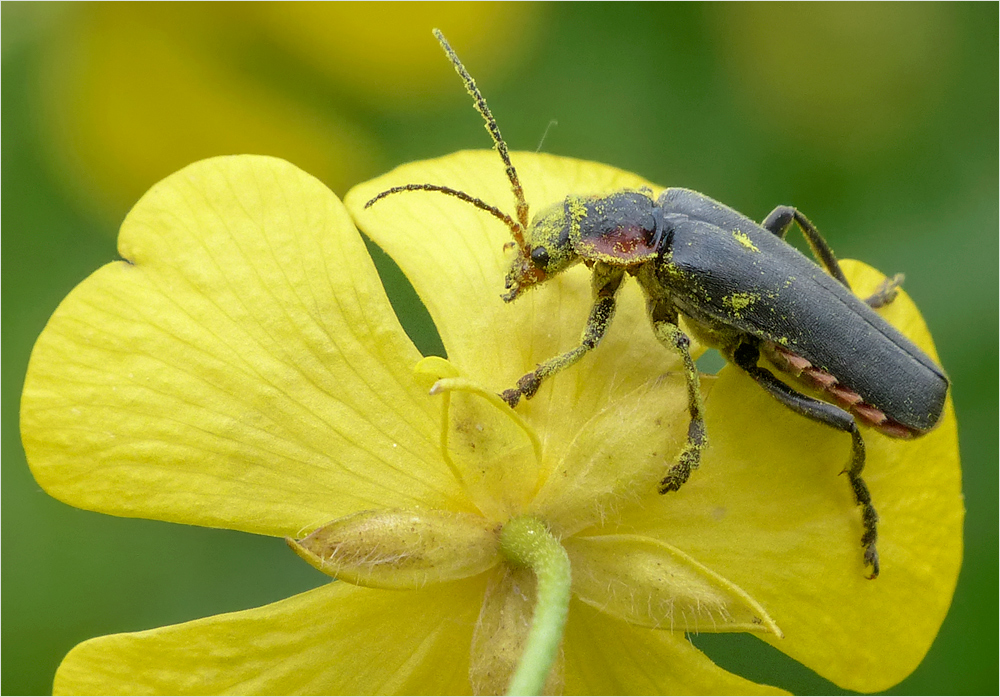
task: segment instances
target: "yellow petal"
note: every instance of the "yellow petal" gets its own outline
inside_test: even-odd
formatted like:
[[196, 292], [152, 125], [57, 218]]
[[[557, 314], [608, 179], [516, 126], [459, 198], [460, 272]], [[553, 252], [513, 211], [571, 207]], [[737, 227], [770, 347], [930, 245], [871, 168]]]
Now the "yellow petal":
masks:
[[535, 431], [496, 394], [473, 382], [460, 377], [440, 379], [431, 389], [431, 394], [443, 396], [442, 413], [442, 450], [469, 499], [486, 518], [500, 524], [523, 511], [540, 487], [541, 447]]
[[499, 562], [499, 527], [478, 516], [445, 511], [395, 510], [375, 510], [353, 514], [324, 525], [300, 541], [285, 538], [293, 550], [320, 571], [336, 578], [363, 586], [387, 589], [418, 589], [430, 584], [462, 579], [484, 572]]
[[694, 632], [767, 632], [780, 636], [780, 631], [761, 606], [743, 590], [670, 545], [651, 538], [633, 535], [597, 535], [584, 537], [577, 536], [566, 539], [564, 543], [573, 565], [573, 592], [584, 602], [606, 613], [630, 623], [658, 629]]
[[[581, 427], [531, 506], [531, 511], [546, 521], [562, 535], [570, 535], [590, 525], [598, 524], [615, 515], [618, 509], [654, 489], [676, 460], [687, 433], [689, 417], [685, 376], [678, 372], [657, 379], [605, 405], [603, 409]], [[714, 380], [705, 379], [706, 386]]]
[[[863, 691], [884, 690], [910, 674], [925, 656], [949, 608], [962, 558], [962, 524], [964, 515], [954, 413], [949, 399], [941, 425], [929, 434], [912, 441], [895, 440], [863, 428], [868, 457], [864, 475], [880, 518], [878, 546], [883, 570], [878, 580], [868, 581], [862, 561], [860, 514], [845, 478], [838, 476], [850, 456], [849, 436], [791, 413], [736, 368], [723, 369], [706, 405], [710, 445], [698, 470], [679, 492], [649, 499], [623, 522], [623, 529], [665, 540], [738, 585], [759, 601], [785, 633], [785, 640], [764, 639], [842, 687]], [[907, 295], [903, 292], [884, 312], [931, 355], [935, 354], [922, 320]], [[845, 266], [859, 296], [869, 293], [884, 276], [847, 262]]]
[[682, 633], [642, 628], [614, 619], [580, 602], [572, 602], [565, 640], [565, 693], [602, 695], [653, 694], [788, 694], [781, 690], [751, 682], [720, 668], [690, 643]]
[[[344, 200], [359, 226], [400, 265], [433, 317], [452, 363], [466, 376], [497, 392], [510, 387], [538, 363], [577, 346], [593, 300], [588, 269], [577, 266], [507, 305], [500, 299], [510, 258], [501, 251], [510, 238], [509, 230], [495, 218], [457, 199], [433, 192], [407, 192], [390, 196], [365, 210], [364, 204], [376, 194], [394, 186], [412, 183], [430, 183], [458, 188], [513, 215], [515, 202], [501, 162], [495, 151], [471, 151], [402, 166], [383, 176], [353, 188]], [[549, 380], [531, 401], [518, 407], [546, 440], [547, 456], [557, 461], [574, 435], [607, 399], [630, 392], [646, 380], [679, 365], [674, 355], [655, 341], [649, 326], [643, 298], [636, 284], [627, 280], [621, 293], [618, 312], [601, 346], [573, 367]], [[533, 153], [514, 153], [512, 157], [533, 212], [572, 194], [593, 193], [649, 186], [642, 178], [605, 165]]]
[[54, 694], [468, 694], [469, 648], [484, 586], [481, 578], [416, 591], [400, 592], [373, 590], [338, 582], [262, 607], [142, 632], [101, 637], [81, 643], [66, 656], [55, 677]]
[[452, 510], [462, 508], [459, 488], [438, 455], [436, 405], [411, 374], [419, 355], [397, 323], [362, 242], [338, 200], [317, 180], [279, 159], [243, 156], [199, 162], [159, 183], [137, 204], [122, 226], [118, 249], [126, 260], [104, 266], [74, 290], [55, 312], [33, 350], [22, 399], [22, 437], [33, 474], [48, 493], [76, 506], [104, 512], [288, 536], [362, 508], [423, 506]]

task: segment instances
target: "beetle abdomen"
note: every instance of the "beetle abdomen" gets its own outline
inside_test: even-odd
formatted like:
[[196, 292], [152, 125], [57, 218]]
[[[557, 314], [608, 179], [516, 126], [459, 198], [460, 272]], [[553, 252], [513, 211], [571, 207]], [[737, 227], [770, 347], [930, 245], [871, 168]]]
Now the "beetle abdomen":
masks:
[[860, 422], [874, 428], [891, 437], [903, 439], [911, 439], [923, 434], [927, 430], [912, 427], [888, 417], [884, 411], [864, 401], [861, 395], [841, 383], [835, 376], [812, 365], [810, 361], [772, 342], [765, 342], [762, 348], [765, 355], [775, 366], [812, 387], [823, 391], [829, 396], [830, 400], [853, 413]]

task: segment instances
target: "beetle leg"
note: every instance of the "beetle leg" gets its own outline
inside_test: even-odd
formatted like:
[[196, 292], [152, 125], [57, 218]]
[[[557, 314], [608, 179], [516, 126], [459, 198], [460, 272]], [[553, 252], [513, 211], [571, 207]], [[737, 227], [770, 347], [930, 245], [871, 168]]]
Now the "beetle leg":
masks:
[[743, 342], [733, 353], [733, 361], [745, 371], [766, 391], [791, 410], [808, 418], [850, 434], [852, 438], [851, 461], [846, 471], [857, 505], [862, 507], [863, 534], [860, 543], [865, 550], [864, 557], [865, 564], [872, 567], [871, 580], [879, 575], [879, 557], [876, 549], [878, 516], [872, 503], [869, 490], [861, 475], [865, 462], [865, 445], [853, 416], [847, 412], [831, 404], [800, 393], [779, 380], [768, 370], [757, 365], [760, 353], [757, 343]]
[[864, 302], [874, 309], [882, 307], [891, 303], [896, 297], [899, 287], [904, 281], [905, 275], [900, 273], [884, 280], [869, 297], [865, 298]]
[[526, 399], [533, 397], [545, 379], [576, 363], [587, 353], [599, 344], [611, 322], [616, 308], [616, 295], [624, 275], [624, 270], [599, 262], [594, 266], [592, 279], [595, 295], [595, 300], [578, 346], [566, 352], [537, 365], [535, 369], [521, 377], [514, 388], [505, 390], [500, 396], [513, 408], [517, 405], [522, 396]]
[[[849, 285], [832, 250], [813, 224], [795, 208], [790, 206], [777, 206], [767, 217], [761, 225], [766, 229], [784, 240], [793, 221], [799, 225], [814, 255], [831, 275], [849, 289]], [[887, 305], [895, 299], [898, 288], [904, 280], [903, 274], [897, 274], [893, 277], [885, 280], [864, 302], [874, 309]]]
[[850, 285], [843, 273], [837, 259], [829, 245], [816, 228], [803, 214], [793, 207], [789, 206], [777, 206], [767, 217], [761, 226], [784, 240], [793, 221], [797, 223], [814, 255], [831, 276], [832, 276], [850, 290]]
[[655, 335], [660, 342], [679, 353], [683, 361], [688, 394], [688, 405], [690, 418], [686, 443], [676, 464], [672, 465], [658, 487], [660, 494], [678, 490], [688, 479], [692, 470], [699, 466], [701, 454], [707, 444], [707, 436], [704, 418], [704, 404], [701, 393], [699, 375], [689, 351], [690, 339], [678, 325], [677, 311], [668, 300], [650, 300], [649, 311]]

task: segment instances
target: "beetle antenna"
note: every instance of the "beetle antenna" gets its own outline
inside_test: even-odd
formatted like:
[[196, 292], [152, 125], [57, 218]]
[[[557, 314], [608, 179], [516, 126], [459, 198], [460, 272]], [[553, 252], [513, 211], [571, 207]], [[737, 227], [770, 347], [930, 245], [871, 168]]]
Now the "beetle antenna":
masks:
[[[505, 166], [507, 177], [511, 184], [516, 201], [517, 218], [521, 229], [526, 229], [528, 225], [528, 205], [525, 199], [522, 186], [510, 158], [506, 144], [503, 139], [497, 124], [485, 100], [473, 79], [441, 32], [435, 28], [433, 34], [442, 47], [465, 84], [467, 90], [474, 99], [476, 108], [484, 119], [495, 146]], [[520, 248], [524, 248], [523, 236], [512, 228], [515, 239]]]
[[480, 199], [474, 197], [462, 191], [443, 186], [431, 184], [409, 184], [391, 188], [378, 194], [366, 203], [364, 207], [368, 208], [378, 201], [390, 195], [406, 191], [435, 191], [456, 197], [492, 215], [503, 222], [507, 226], [518, 241], [522, 240], [522, 227], [508, 215], [497, 208], [486, 203]]

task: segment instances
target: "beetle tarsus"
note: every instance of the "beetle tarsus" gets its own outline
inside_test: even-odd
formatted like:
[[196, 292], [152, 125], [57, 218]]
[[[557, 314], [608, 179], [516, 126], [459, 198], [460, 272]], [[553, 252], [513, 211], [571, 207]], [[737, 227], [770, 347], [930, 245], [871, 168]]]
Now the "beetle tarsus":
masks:
[[862, 518], [863, 532], [860, 545], [865, 549], [864, 556], [865, 565], [872, 567], [872, 573], [868, 577], [871, 581], [879, 576], [879, 559], [876, 547], [878, 515], [873, 505], [869, 489], [861, 474], [865, 464], [865, 444], [855, 424], [851, 432], [852, 438], [852, 458], [848, 473], [849, 479], [856, 502], [862, 509]]
[[511, 388], [506, 390], [499, 395], [511, 408], [515, 408], [519, 402], [521, 397], [521, 393], [519, 389], [515, 388]]
[[866, 548], [864, 555], [865, 565], [872, 567], [872, 572], [867, 577], [868, 580], [874, 580], [878, 578], [880, 571], [879, 556], [876, 550], [874, 542]]
[[771, 371], [757, 365], [760, 355], [759, 342], [744, 341], [732, 353], [733, 361], [753, 378], [763, 388], [780, 402], [797, 413], [817, 422], [827, 425], [850, 434], [852, 438], [851, 458], [848, 465], [840, 474], [847, 473], [857, 506], [862, 508], [862, 532], [861, 545], [865, 550], [864, 556], [865, 564], [873, 567], [872, 579], [878, 576], [878, 555], [876, 549], [878, 516], [872, 502], [869, 488], [861, 476], [866, 460], [865, 444], [853, 416], [839, 407], [803, 394], [777, 379]]
[[703, 445], [694, 442], [689, 439], [689, 443], [682, 452], [677, 462], [669, 469], [667, 474], [661, 481], [657, 490], [661, 494], [677, 491], [688, 480], [693, 469], [699, 468], [700, 456]]
[[890, 278], [886, 278], [876, 289], [871, 295], [864, 299], [865, 303], [874, 309], [880, 308], [893, 302], [898, 294], [898, 290], [905, 279], [904, 274], [899, 273]]
[[517, 388], [521, 395], [526, 399], [531, 399], [536, 393], [540, 386], [542, 379], [539, 370], [542, 366], [540, 366], [535, 370], [523, 376], [518, 381]]

